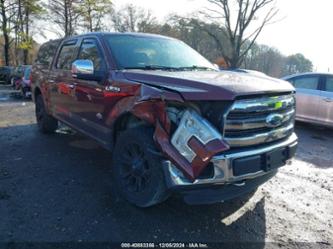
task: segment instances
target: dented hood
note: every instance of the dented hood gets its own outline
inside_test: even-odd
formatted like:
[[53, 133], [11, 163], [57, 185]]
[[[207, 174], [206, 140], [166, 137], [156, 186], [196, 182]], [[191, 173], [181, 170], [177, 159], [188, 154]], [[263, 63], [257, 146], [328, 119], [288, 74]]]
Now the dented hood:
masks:
[[166, 89], [180, 93], [185, 100], [232, 100], [239, 96], [273, 93], [281, 93], [294, 91], [292, 85], [285, 81], [269, 77], [263, 74], [250, 73], [244, 72], [222, 71], [187, 71], [183, 72], [165, 71], [160, 71], [126, 70], [128, 71], [123, 71], [124, 77], [129, 80], [147, 84], [157, 87]]

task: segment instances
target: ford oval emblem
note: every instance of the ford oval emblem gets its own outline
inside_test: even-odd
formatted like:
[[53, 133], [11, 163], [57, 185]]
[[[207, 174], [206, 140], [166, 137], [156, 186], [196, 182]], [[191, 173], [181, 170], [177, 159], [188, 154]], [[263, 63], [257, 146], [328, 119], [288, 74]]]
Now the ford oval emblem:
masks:
[[271, 115], [267, 116], [266, 121], [266, 126], [269, 127], [273, 127], [271, 128], [277, 127], [281, 125], [283, 121], [283, 115], [279, 114], [269, 114]]

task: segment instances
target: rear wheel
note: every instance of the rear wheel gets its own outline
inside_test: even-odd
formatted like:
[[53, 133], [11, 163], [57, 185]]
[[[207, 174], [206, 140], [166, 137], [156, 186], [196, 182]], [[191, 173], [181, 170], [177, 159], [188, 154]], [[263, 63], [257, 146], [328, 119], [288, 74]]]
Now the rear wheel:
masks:
[[141, 207], [148, 207], [164, 201], [168, 196], [162, 166], [162, 157], [155, 153], [155, 145], [153, 139], [153, 132], [151, 128], [143, 127], [130, 129], [123, 132], [117, 137], [117, 141], [113, 156], [112, 173], [117, 189], [126, 200], [135, 205]]
[[46, 134], [47, 133], [53, 133], [58, 127], [58, 121], [46, 112], [43, 97], [42, 99], [42, 95], [37, 95], [36, 99], [36, 103], [35, 110], [36, 118], [39, 130], [41, 132]]

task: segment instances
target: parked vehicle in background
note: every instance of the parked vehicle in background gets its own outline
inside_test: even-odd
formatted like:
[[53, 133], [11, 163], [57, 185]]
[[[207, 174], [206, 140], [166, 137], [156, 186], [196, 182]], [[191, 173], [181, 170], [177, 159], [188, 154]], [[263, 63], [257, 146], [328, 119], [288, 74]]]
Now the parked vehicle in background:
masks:
[[10, 83], [14, 89], [18, 90], [20, 89], [20, 85], [22, 78], [24, 75], [25, 70], [27, 67], [31, 67], [31, 65], [19, 65], [13, 70], [11, 75], [10, 78]]
[[31, 66], [27, 66], [26, 68], [25, 66], [24, 74], [21, 80], [20, 81], [20, 88], [22, 97], [26, 98], [30, 98], [31, 96], [31, 71], [32, 67]]
[[284, 77], [283, 79], [293, 84], [296, 89], [297, 108], [296, 109], [296, 118], [297, 120], [321, 125], [333, 127], [333, 74], [321, 73], [304, 73]]
[[247, 194], [275, 175], [278, 168], [286, 164], [288, 160], [294, 156], [297, 144], [297, 137], [294, 132], [295, 99], [294, 94], [295, 89], [289, 83], [260, 74], [253, 74], [244, 72], [220, 71], [206, 59], [181, 41], [163, 36], [134, 33], [92, 33], [49, 42], [42, 45], [32, 70], [32, 94], [36, 109], [36, 117], [39, 129], [43, 133], [54, 132], [58, 126], [58, 120], [96, 140], [103, 146], [113, 152], [112, 162], [104, 162], [110, 165], [116, 188], [125, 199], [139, 207], [147, 207], [163, 201], [172, 193], [180, 193], [186, 202], [191, 204], [219, 202]]
[[11, 75], [14, 69], [13, 67], [5, 66], [1, 67], [0, 68], [0, 83], [6, 84], [10, 84]]

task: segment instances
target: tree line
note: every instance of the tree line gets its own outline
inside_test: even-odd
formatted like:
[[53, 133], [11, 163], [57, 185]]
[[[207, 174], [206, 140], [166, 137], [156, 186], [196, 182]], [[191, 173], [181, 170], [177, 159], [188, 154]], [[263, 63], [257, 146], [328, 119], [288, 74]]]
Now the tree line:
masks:
[[213, 62], [222, 57], [230, 67], [235, 68], [241, 67], [260, 71], [276, 77], [299, 72], [309, 71], [313, 69], [312, 62], [300, 54], [285, 56], [276, 49], [266, 45], [261, 45], [255, 42], [264, 28], [274, 22], [275, 18], [278, 13], [273, 0], [207, 0], [207, 7], [187, 17], [170, 14], [164, 23], [159, 22], [152, 12], [135, 5], [129, 4], [120, 7], [114, 6], [110, 0], [0, 0], [0, 21], [2, 36], [4, 64], [30, 64], [36, 52], [37, 44], [32, 37], [37, 34], [48, 36], [49, 31], [55, 33], [60, 37], [66, 37], [81, 33], [99, 31], [138, 32], [156, 33], [177, 38], [184, 41]]
[[0, 0], [0, 24], [2, 33], [3, 47], [3, 52], [4, 64], [8, 65], [13, 64], [28, 64], [32, 59], [34, 52], [34, 48], [38, 44], [33, 40], [33, 36], [37, 33], [41, 35], [45, 35], [45, 31], [55, 32], [59, 37], [75, 35], [78, 32], [102, 30], [102, 19], [108, 12], [112, 10], [112, 4], [110, 0]]

